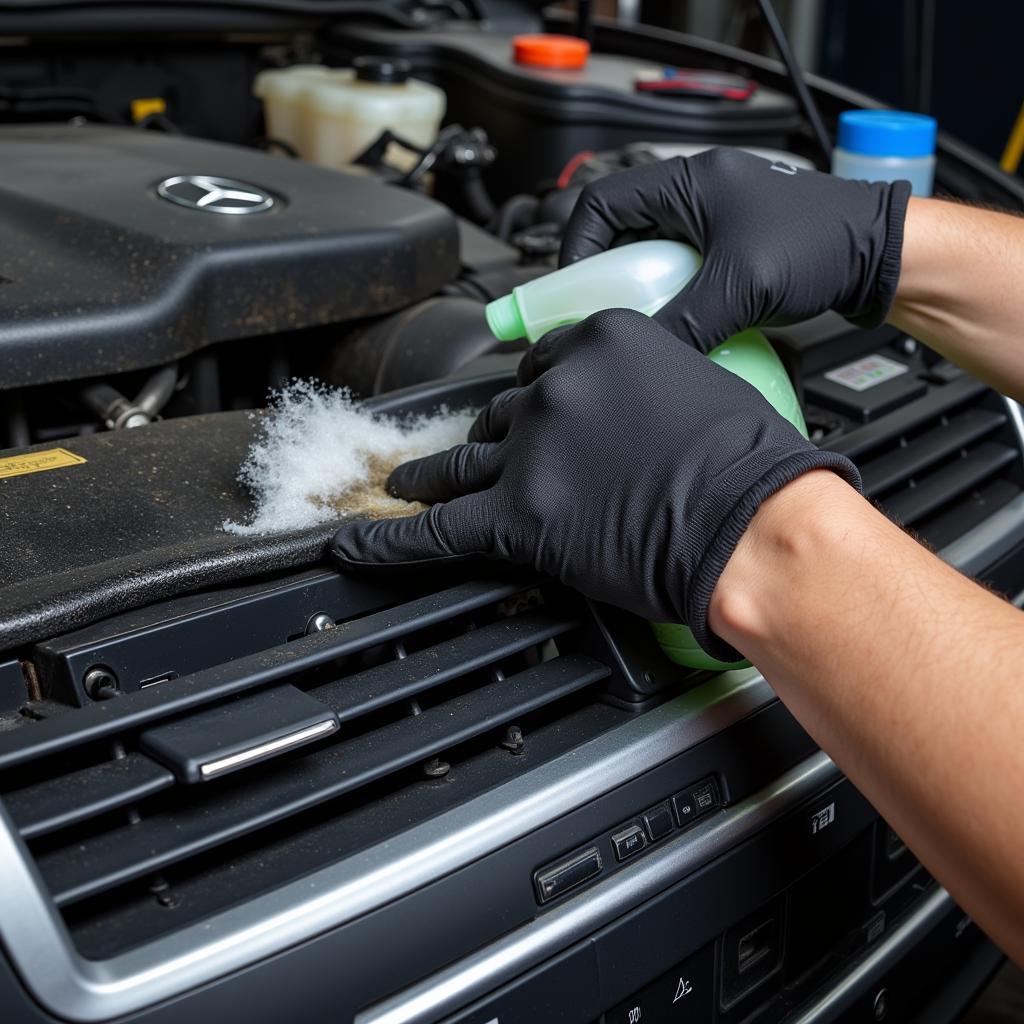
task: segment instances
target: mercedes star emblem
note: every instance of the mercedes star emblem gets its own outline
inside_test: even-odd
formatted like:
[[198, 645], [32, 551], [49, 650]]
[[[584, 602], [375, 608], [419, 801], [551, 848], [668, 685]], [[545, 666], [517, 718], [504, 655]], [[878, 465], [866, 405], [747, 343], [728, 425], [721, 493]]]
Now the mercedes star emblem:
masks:
[[236, 215], [253, 214], [267, 211], [275, 205], [275, 200], [270, 194], [256, 186], [238, 180], [208, 175], [178, 175], [164, 180], [157, 185], [157, 194], [166, 200], [182, 206], [206, 212]]

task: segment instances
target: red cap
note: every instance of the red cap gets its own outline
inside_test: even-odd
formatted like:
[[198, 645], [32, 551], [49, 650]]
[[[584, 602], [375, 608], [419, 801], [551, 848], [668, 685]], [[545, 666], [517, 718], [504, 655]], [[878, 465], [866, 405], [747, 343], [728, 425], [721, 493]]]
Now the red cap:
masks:
[[513, 52], [515, 61], [520, 64], [555, 69], [579, 69], [586, 65], [590, 49], [589, 43], [585, 40], [572, 36], [553, 34], [517, 35], [513, 41]]

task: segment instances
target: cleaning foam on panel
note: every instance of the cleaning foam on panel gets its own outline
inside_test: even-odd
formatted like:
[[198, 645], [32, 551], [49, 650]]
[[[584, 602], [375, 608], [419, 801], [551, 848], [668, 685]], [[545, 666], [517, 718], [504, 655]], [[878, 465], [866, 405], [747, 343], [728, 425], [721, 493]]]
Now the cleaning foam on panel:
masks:
[[352, 516], [382, 518], [414, 514], [425, 506], [389, 496], [384, 486], [391, 469], [405, 460], [445, 449], [464, 442], [475, 412], [442, 410], [431, 416], [405, 420], [374, 413], [355, 402], [348, 392], [300, 380], [275, 393], [261, 423], [260, 430], [240, 470], [239, 479], [254, 495], [255, 509], [248, 523], [224, 522], [225, 531], [241, 535], [265, 534], [293, 530]]

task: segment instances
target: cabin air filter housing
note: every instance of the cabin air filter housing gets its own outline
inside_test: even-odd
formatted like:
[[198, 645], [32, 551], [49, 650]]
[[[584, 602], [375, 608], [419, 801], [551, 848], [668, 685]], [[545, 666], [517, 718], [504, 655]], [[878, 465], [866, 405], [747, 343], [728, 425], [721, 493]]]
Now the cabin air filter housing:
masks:
[[81, 125], [0, 126], [3, 175], [0, 184], [0, 215], [5, 237], [0, 262], [0, 389], [151, 367], [220, 341], [329, 324], [389, 312], [431, 295], [456, 275], [459, 266], [457, 229], [452, 213], [433, 201], [369, 178], [325, 169], [249, 149], [138, 129]]

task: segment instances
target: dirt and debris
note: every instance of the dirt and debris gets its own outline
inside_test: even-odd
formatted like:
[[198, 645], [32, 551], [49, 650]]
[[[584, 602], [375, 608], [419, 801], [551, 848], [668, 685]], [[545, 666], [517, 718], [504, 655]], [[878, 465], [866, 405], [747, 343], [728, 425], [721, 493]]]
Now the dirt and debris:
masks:
[[427, 509], [427, 505], [417, 501], [408, 501], [390, 494], [387, 489], [387, 480], [394, 468], [412, 457], [407, 451], [386, 458], [376, 455], [366, 456], [367, 479], [354, 484], [345, 491], [324, 500], [324, 505], [332, 510], [341, 518], [349, 517], [375, 519], [394, 518], [414, 515]]
[[403, 461], [443, 450], [464, 441], [475, 414], [471, 411], [440, 410], [429, 416], [399, 418], [378, 414], [353, 400], [349, 392], [306, 381], [295, 381], [274, 395], [261, 420], [257, 435], [239, 471], [239, 479], [254, 497], [254, 511], [246, 522], [225, 521], [224, 530], [239, 535], [266, 534], [289, 531], [346, 518], [384, 518], [413, 515], [426, 507], [392, 497], [385, 488], [391, 470]]

